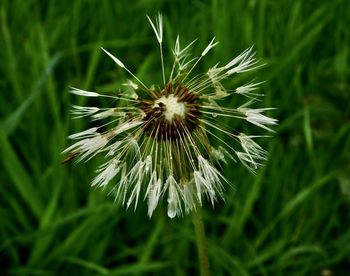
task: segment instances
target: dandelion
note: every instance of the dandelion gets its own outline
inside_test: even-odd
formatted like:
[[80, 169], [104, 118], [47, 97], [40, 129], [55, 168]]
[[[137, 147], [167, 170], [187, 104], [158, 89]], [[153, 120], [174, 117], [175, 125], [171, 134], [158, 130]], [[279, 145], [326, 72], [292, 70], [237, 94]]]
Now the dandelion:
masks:
[[[246, 50], [223, 66], [215, 65], [202, 74], [195, 74], [195, 68], [219, 43], [213, 38], [198, 57], [190, 58], [190, 53], [195, 41], [182, 48], [178, 36], [172, 53], [174, 61], [166, 72], [163, 51], [163, 18], [159, 14], [155, 22], [148, 18], [159, 45], [161, 69], [160, 76], [163, 82], [159, 85], [149, 84], [141, 80], [118, 58], [104, 48], [101, 48], [116, 64], [130, 75], [131, 79], [124, 82], [122, 92], [112, 95], [72, 88], [70, 92], [78, 96], [113, 99], [116, 104], [108, 109], [94, 106], [73, 106], [73, 115], [77, 118], [88, 117], [95, 121], [101, 121], [100, 125], [69, 136], [70, 139], [79, 140], [64, 151], [68, 155], [67, 160], [77, 157], [79, 161], [87, 161], [98, 154], [104, 156], [106, 161], [97, 170], [97, 175], [91, 185], [106, 188], [112, 181], [115, 198], [128, 208], [133, 205], [135, 209], [140, 200], [146, 200], [148, 205], [148, 214], [150, 218], [162, 198], [166, 198], [168, 214], [170, 218], [186, 214], [208, 201], [213, 205], [219, 198], [223, 198], [225, 186], [229, 183], [219, 169], [217, 164], [227, 163], [227, 159], [240, 160], [250, 171], [255, 171], [267, 157], [266, 153], [253, 139], [260, 137], [239, 133], [223, 122], [227, 120], [241, 120], [271, 132], [270, 126], [276, 124], [277, 120], [261, 114], [271, 108], [254, 109], [249, 107], [259, 95], [257, 91], [259, 83], [249, 83], [233, 89], [225, 89], [224, 80], [237, 74], [253, 70], [259, 66], [252, 48]], [[249, 97], [248, 103], [236, 108], [225, 106], [227, 98], [240, 96]], [[221, 144], [218, 148], [213, 148], [212, 143]]]

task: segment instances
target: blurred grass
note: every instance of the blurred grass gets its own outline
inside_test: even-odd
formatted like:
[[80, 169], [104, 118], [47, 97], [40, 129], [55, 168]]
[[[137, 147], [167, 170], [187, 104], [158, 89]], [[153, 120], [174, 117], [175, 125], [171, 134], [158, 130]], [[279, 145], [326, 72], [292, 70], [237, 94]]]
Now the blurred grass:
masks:
[[256, 176], [252, 176], [240, 165], [232, 163], [225, 170], [225, 174], [238, 188], [227, 190], [226, 203], [218, 203], [214, 209], [207, 206], [204, 213], [209, 241], [209, 252], [214, 275], [320, 275], [328, 269], [335, 275], [345, 275], [350, 269], [350, 138], [349, 50], [350, 44], [350, 2], [346, 0], [324, 1], [253, 0], [247, 1], [214, 0], [210, 1], [134, 1], [66, 1], [2, 0], [0, 4], [0, 150], [1, 154], [0, 187], [0, 275], [140, 275], [144, 274], [183, 275], [198, 272], [191, 218], [169, 220], [161, 207], [149, 221], [144, 206], [136, 210], [122, 210], [105, 192], [89, 188], [98, 161], [86, 164], [62, 166], [60, 152], [67, 146], [66, 135], [87, 126], [86, 120], [70, 120], [70, 104], [82, 104], [83, 99], [74, 98], [67, 93], [69, 85], [87, 89], [117, 90], [125, 75], [99, 50], [100, 45], [110, 49], [148, 83], [159, 77], [157, 45], [144, 14], [153, 16], [160, 10], [165, 16], [166, 40], [172, 45], [178, 32], [184, 44], [198, 38], [196, 48], [199, 53], [215, 35], [220, 42], [202, 66], [206, 68], [219, 60], [225, 62], [254, 43], [257, 55], [267, 66], [252, 75], [266, 81], [262, 88], [265, 97], [262, 105], [278, 107], [271, 115], [281, 120], [274, 137], [262, 141], [269, 150], [270, 159]]

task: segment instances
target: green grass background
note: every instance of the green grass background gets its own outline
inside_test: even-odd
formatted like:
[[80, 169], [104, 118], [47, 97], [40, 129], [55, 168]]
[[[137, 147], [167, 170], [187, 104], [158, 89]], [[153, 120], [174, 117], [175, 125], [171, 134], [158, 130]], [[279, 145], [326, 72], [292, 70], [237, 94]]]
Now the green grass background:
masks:
[[[0, 275], [186, 275], [198, 273], [195, 239], [190, 217], [168, 220], [164, 203], [149, 220], [144, 202], [136, 211], [123, 209], [102, 191], [89, 186], [99, 162], [95, 159], [88, 163], [61, 165], [63, 157], [60, 153], [69, 143], [66, 138], [69, 133], [80, 131], [89, 125], [88, 120], [72, 120], [69, 111], [71, 104], [84, 104], [85, 100], [68, 93], [69, 85], [91, 90], [116, 91], [127, 76], [100, 50], [101, 45], [116, 54], [144, 81], [160, 77], [157, 43], [145, 15], [155, 16], [159, 10], [164, 14], [165, 41], [173, 45], [178, 32], [184, 44], [198, 38], [194, 51], [199, 54], [214, 35], [221, 42], [199, 67], [205, 69], [219, 61], [226, 62], [254, 43], [258, 58], [267, 66], [248, 76], [267, 81], [262, 87], [265, 97], [260, 105], [277, 107], [270, 115], [279, 119], [279, 124], [272, 138], [260, 140], [269, 152], [269, 161], [254, 177], [240, 164], [230, 163], [223, 172], [237, 188], [226, 190], [226, 203], [219, 202], [213, 210], [208, 201], [203, 211], [208, 239], [209, 254], [213, 275], [338, 275], [349, 275], [350, 271], [350, 77], [350, 0], [293, 0], [250, 0], [176, 1], [144, 0], [136, 1], [0, 0], [0, 250]], [[247, 132], [259, 133], [255, 127], [248, 127]]]

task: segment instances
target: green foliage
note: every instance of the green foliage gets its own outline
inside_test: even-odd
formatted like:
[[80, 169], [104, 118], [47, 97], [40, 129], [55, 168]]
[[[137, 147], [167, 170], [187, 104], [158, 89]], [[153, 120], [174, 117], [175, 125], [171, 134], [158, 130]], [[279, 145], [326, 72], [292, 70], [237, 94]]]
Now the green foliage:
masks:
[[61, 166], [61, 152], [68, 144], [66, 138], [69, 133], [80, 131], [90, 123], [86, 120], [70, 120], [70, 104], [83, 104], [84, 100], [67, 93], [69, 85], [91, 90], [116, 91], [126, 76], [100, 49], [101, 45], [117, 55], [145, 82], [161, 77], [156, 41], [145, 15], [153, 16], [159, 11], [165, 15], [165, 40], [173, 45], [178, 32], [184, 44], [198, 38], [195, 48], [198, 54], [215, 35], [220, 43], [200, 66], [205, 69], [219, 60], [223, 63], [253, 44], [261, 61], [267, 65], [251, 75], [267, 81], [261, 86], [265, 96], [262, 106], [272, 106], [278, 108], [269, 115], [278, 118], [280, 122], [272, 138], [262, 140], [269, 152], [269, 162], [253, 177], [242, 165], [232, 162], [225, 169], [225, 174], [237, 188], [227, 188], [226, 203], [218, 202], [213, 210], [208, 201], [203, 211], [209, 243], [208, 247], [213, 275], [320, 275], [328, 269], [336, 275], [343, 275], [350, 269], [350, 138], [350, 57], [350, 4], [349, 0], [321, 1], [258, 0], [166, 1], [157, 0], [123, 1], [67, 1], [3, 0], [0, 4], [0, 224], [0, 275], [141, 275], [149, 273], [163, 275], [185, 275], [198, 272], [194, 233], [190, 217], [169, 220], [164, 209], [158, 208], [151, 220], [147, 219], [145, 205], [135, 211], [122, 209], [106, 191], [90, 188], [89, 184], [98, 165], [98, 160], [76, 166], [72, 163]]

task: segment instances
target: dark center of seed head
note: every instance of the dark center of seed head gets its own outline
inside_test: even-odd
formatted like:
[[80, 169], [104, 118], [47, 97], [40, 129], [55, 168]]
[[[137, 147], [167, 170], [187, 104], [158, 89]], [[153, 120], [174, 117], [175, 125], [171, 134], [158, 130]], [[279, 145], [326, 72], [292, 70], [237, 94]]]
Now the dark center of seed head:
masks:
[[171, 84], [167, 84], [160, 94], [151, 93], [155, 95], [151, 100], [144, 100], [140, 101], [140, 108], [144, 111], [144, 115], [142, 127], [143, 131], [148, 135], [159, 140], [169, 140], [173, 141], [188, 135], [197, 128], [201, 114], [200, 107], [199, 97], [183, 85], [178, 85], [174, 90]]

